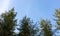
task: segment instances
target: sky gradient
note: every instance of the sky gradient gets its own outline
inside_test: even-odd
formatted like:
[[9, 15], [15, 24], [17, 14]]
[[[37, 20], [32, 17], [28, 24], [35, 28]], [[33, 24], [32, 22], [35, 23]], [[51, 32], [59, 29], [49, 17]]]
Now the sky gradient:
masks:
[[[16, 2], [15, 0], [13, 4], [15, 8], [15, 10], [18, 14], [17, 13], [17, 18], [21, 19], [23, 17], [26, 15], [35, 21], [39, 21], [41, 18], [48, 19], [52, 21], [53, 21], [53, 17], [55, 17], [53, 15], [55, 11], [55, 9], [60, 8], [60, 0], [16, 0]], [[19, 16], [20, 16], [20, 17], [19, 18]]]
[[[35, 21], [40, 21], [38, 20], [42, 18], [47, 19], [51, 19], [52, 21], [53, 15], [53, 14], [56, 8], [60, 8], [60, 0], [12, 0], [14, 1], [10, 0], [0, 0], [0, 6], [1, 4], [0, 9], [1, 7], [0, 12], [1, 10], [0, 14], [1, 13], [6, 10], [11, 9], [13, 6], [15, 9], [15, 10], [18, 14], [17, 13], [17, 18], [20, 19], [26, 15], [27, 16], [31, 18]], [[20, 16], [20, 17], [19, 18], [19, 16]]]
[[3, 14], [5, 10], [8, 10], [8, 7], [10, 3], [10, 0], [0, 0], [0, 15], [2, 12]]

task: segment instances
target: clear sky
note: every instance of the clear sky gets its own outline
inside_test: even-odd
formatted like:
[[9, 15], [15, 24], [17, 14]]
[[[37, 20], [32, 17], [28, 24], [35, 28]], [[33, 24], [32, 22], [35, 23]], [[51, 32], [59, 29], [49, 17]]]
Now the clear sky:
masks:
[[16, 12], [17, 12], [17, 19], [20, 19], [25, 16], [25, 15], [29, 17], [35, 21], [39, 21], [41, 18], [48, 19], [52, 21], [53, 21], [54, 16], [53, 15], [56, 8], [60, 8], [60, 0], [0, 0], [0, 14], [4, 12], [4, 11], [12, 8], [13, 7], [14, 7]]
[[56, 8], [60, 8], [60, 0], [0, 0], [0, 6], [1, 4], [0, 9], [1, 12], [0, 13], [2, 13], [2, 11], [10, 9], [13, 7], [15, 8], [15, 10], [18, 14], [17, 13], [17, 18], [20, 19], [24, 16], [25, 16], [25, 15], [29, 17], [35, 21], [39, 21], [40, 18], [48, 19], [52, 20], [53, 16], [53, 14]]
[[17, 18], [19, 18], [19, 19], [26, 15], [31, 18], [35, 21], [39, 21], [41, 17], [42, 18], [52, 20], [53, 20], [54, 15], [53, 17], [53, 15], [55, 11], [56, 8], [60, 8], [60, 0], [15, 0], [14, 3], [12, 3], [15, 8], [15, 10], [18, 14], [17, 13]]
[[8, 10], [8, 5], [9, 7], [10, 0], [0, 0], [0, 14], [4, 12], [6, 10]]

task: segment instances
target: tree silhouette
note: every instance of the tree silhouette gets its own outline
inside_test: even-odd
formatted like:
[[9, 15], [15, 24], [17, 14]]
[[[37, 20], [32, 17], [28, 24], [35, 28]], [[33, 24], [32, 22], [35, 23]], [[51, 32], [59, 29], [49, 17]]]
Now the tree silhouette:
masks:
[[14, 13], [14, 8], [13, 8], [7, 12], [2, 14], [1, 17], [2, 17], [4, 22], [2, 23], [4, 23], [2, 28], [3, 30], [3, 36], [12, 36], [13, 34], [13, 33], [16, 23], [17, 20], [15, 19], [16, 15], [16, 13]]
[[[55, 19], [54, 20], [56, 21], [55, 25], [56, 23], [56, 27], [55, 31], [56, 33], [59, 29], [60, 31], [60, 9], [56, 9], [54, 15]], [[56, 34], [55, 33], [55, 35], [56, 35]]]
[[25, 16], [21, 21], [20, 23], [21, 25], [19, 32], [20, 30], [19, 36], [31, 36], [31, 32], [29, 24], [30, 25], [31, 24], [30, 19]]
[[40, 34], [41, 33], [40, 35], [47, 36], [52, 36], [51, 24], [50, 21], [42, 19], [40, 22], [41, 30]]

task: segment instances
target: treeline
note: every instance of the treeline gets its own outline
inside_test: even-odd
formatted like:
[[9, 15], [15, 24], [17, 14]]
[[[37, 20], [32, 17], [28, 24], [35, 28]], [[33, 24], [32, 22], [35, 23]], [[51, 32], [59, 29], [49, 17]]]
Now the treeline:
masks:
[[[34, 23], [29, 17], [25, 16], [19, 21], [19, 24], [17, 24], [16, 14], [17, 16], [17, 14], [14, 10], [14, 8], [10, 9], [12, 10], [6, 11], [6, 13], [1, 14], [0, 17], [0, 36], [58, 36], [60, 34], [55, 34], [57, 31], [58, 30], [60, 30], [60, 9], [56, 9], [54, 13], [54, 16], [52, 16], [56, 18], [52, 19], [56, 22], [51, 24], [52, 21], [51, 21], [47, 19], [42, 19], [37, 23]], [[53, 26], [57, 26], [55, 28], [57, 29], [53, 30], [52, 31], [52, 27], [53, 29], [52, 24], [56, 24], [57, 25], [53, 25]], [[18, 35], [15, 31], [14, 33], [15, 29], [19, 30], [19, 31]], [[16, 28], [16, 26], [19, 26], [19, 28]], [[36, 25], [38, 24], [39, 26]], [[60, 31], [58, 31], [58, 32], [59, 32]]]

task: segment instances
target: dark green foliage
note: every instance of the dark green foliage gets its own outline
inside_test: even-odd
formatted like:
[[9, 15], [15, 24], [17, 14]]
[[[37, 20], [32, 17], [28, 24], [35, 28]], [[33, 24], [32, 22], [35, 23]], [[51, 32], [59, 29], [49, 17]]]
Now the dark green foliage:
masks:
[[[41, 28], [41, 32], [43, 35], [44, 36], [52, 36], [51, 26], [50, 21], [46, 20], [44, 20], [42, 19], [40, 23]], [[41, 35], [41, 34], [40, 33], [40, 35]]]
[[[60, 9], [56, 9], [54, 15], [55, 19], [54, 19], [56, 23], [55, 22], [56, 28], [54, 32], [55, 33], [58, 31], [60, 33], [58, 30], [60, 30]], [[55, 34], [53, 34], [57, 36], [58, 34], [59, 33]]]
[[3, 23], [2, 25], [3, 22], [0, 17], [0, 36], [3, 36], [3, 28], [2, 30], [3, 26], [2, 27]]
[[20, 24], [21, 24], [19, 36], [31, 36], [30, 26], [29, 25], [31, 24], [30, 19], [25, 16], [21, 21]]
[[60, 29], [60, 9], [56, 9], [55, 12], [54, 17], [55, 15], [55, 20], [57, 25], [57, 29]]
[[16, 18], [15, 20], [16, 14], [15, 12], [14, 14], [14, 8], [13, 8], [7, 12], [2, 14], [1, 17], [2, 17], [4, 22], [2, 23], [4, 23], [2, 28], [3, 30], [3, 36], [12, 36], [14, 30], [13, 29], [15, 28], [16, 22]]

